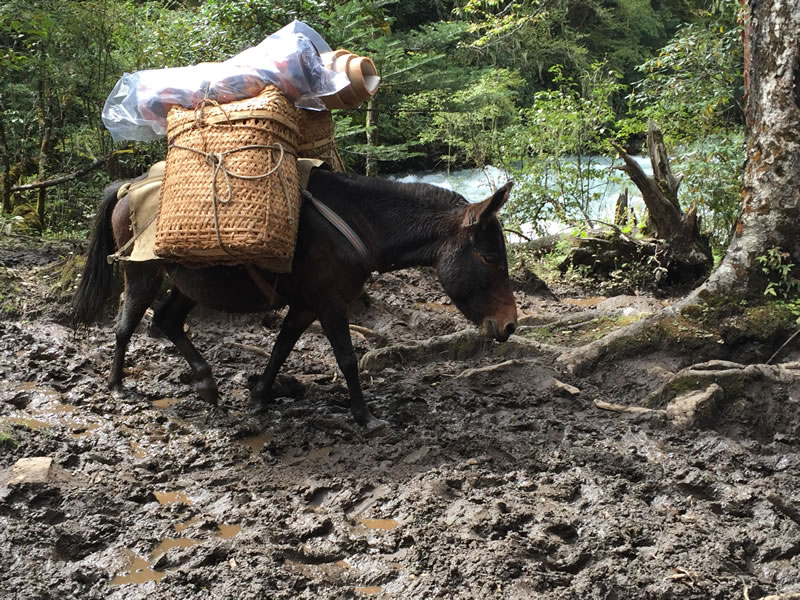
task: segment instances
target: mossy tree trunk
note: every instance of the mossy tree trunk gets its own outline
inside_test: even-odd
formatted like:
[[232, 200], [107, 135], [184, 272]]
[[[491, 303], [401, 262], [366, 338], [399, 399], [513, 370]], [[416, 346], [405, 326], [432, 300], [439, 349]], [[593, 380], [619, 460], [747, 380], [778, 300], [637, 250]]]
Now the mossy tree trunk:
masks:
[[[11, 160], [3, 121], [0, 117], [0, 155], [2, 162], [2, 172], [1, 191], [2, 195], [1, 199], [0, 210], [3, 214], [10, 214], [12, 210], [12, 194], [10, 190], [12, 184], [11, 169]], [[2, 102], [0, 102], [0, 115], [3, 110]]]
[[733, 294], [752, 297], [763, 294], [767, 281], [756, 258], [775, 247], [787, 254], [786, 263], [800, 264], [800, 135], [800, 8], [795, 0], [750, 0], [750, 19], [745, 41], [745, 74], [746, 156], [743, 200], [734, 235], [722, 262], [703, 287], [703, 291], [719, 294]]

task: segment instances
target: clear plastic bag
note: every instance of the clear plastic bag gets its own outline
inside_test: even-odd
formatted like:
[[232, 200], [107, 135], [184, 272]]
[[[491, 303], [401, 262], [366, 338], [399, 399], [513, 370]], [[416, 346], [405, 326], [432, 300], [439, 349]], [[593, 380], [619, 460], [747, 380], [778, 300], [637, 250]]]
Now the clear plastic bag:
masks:
[[325, 111], [326, 107], [319, 97], [334, 94], [349, 84], [347, 76], [326, 67], [320, 55], [331, 50], [323, 38], [305, 23], [294, 21], [260, 43], [221, 63], [202, 63], [193, 66], [139, 71], [122, 75], [107, 99], [102, 114], [102, 119], [114, 140], [154, 141], [166, 135], [166, 116], [171, 106], [195, 107], [206, 98], [221, 103], [252, 97], [259, 94], [267, 84], [274, 84], [300, 108]]

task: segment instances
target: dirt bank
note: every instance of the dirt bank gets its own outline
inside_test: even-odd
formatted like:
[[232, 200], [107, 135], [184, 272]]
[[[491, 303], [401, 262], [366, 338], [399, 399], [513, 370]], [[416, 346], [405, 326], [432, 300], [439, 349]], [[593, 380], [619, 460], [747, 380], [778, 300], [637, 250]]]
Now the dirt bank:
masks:
[[[694, 362], [690, 356], [660, 354], [611, 365], [581, 379], [559, 372], [552, 356], [521, 344], [487, 345], [475, 357], [449, 361], [445, 353], [362, 373], [365, 392], [376, 414], [391, 425], [385, 434], [367, 438], [353, 422], [345, 405], [347, 395], [323, 334], [315, 327], [301, 339], [283, 371], [293, 377], [277, 405], [256, 416], [248, 407], [248, 383], [264, 366], [276, 332], [274, 316], [235, 317], [205, 312], [189, 318], [192, 335], [215, 369], [224, 405], [209, 409], [193, 392], [186, 365], [166, 340], [149, 335], [145, 323], [130, 346], [125, 396], [115, 397], [104, 386], [114, 340], [110, 323], [76, 333], [66, 326], [51, 285], [41, 278], [56, 257], [50, 247], [43, 258], [31, 249], [5, 253], [4, 300], [14, 307], [0, 322], [0, 573], [0, 598], [66, 598], [159, 599], [190, 598], [613, 599], [754, 599], [800, 590], [800, 439], [797, 422], [781, 415], [797, 415], [800, 388], [769, 383], [744, 386], [728, 403], [737, 407], [699, 428], [676, 428], [657, 413], [626, 414], [597, 409], [594, 401], [636, 405], [672, 373]], [[429, 272], [413, 270], [378, 277], [369, 285], [369, 298], [353, 310], [354, 340], [359, 355], [393, 343], [418, 341], [471, 328], [449, 303]], [[529, 322], [593, 309], [600, 299], [543, 299], [519, 289], [516, 297]], [[615, 303], [634, 312], [656, 308], [656, 301], [630, 297]], [[19, 461], [37, 456], [51, 461]]]

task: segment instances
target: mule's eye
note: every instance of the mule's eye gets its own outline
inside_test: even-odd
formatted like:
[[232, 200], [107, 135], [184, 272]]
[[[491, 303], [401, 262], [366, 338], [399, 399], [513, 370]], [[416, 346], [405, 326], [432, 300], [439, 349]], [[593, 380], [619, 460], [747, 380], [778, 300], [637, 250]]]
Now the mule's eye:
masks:
[[502, 263], [502, 256], [497, 253], [481, 253], [476, 251], [475, 254], [480, 261], [488, 265], [497, 265]]

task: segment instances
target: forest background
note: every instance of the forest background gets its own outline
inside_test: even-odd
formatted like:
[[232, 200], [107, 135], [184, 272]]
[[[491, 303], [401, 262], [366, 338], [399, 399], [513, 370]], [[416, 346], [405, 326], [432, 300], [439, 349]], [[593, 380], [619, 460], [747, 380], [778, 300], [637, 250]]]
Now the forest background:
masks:
[[137, 175], [166, 154], [165, 142], [115, 144], [99, 118], [107, 96], [122, 73], [223, 60], [258, 42], [295, 18], [312, 25], [332, 46], [372, 57], [383, 79], [378, 95], [354, 111], [333, 111], [340, 152], [349, 170], [371, 174], [492, 165], [518, 184], [504, 215], [507, 228], [519, 231], [524, 224], [541, 234], [540, 224], [551, 221], [590, 227], [590, 206], [601, 193], [592, 182], [612, 176], [606, 161], [617, 157], [612, 142], [639, 153], [650, 119], [660, 125], [673, 158], [673, 168], [684, 176], [679, 199], [683, 206], [696, 205], [717, 257], [724, 251], [741, 202], [744, 153], [742, 18], [737, 2], [718, 0], [541, 0], [532, 1], [470, 0], [377, 0], [321, 1], [229, 0], [136, 2], [129, 0], [10, 0], [0, 5], [0, 165], [2, 176], [0, 234], [17, 231], [81, 238], [89, 229], [102, 188], [112, 180]]

